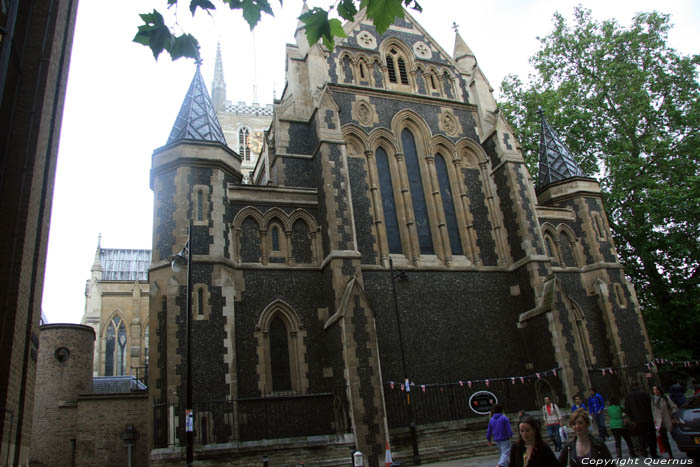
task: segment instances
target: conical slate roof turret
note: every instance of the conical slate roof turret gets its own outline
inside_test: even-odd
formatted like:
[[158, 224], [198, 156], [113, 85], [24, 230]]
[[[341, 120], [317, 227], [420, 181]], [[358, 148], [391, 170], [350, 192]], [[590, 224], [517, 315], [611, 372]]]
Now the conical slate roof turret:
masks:
[[581, 177], [586, 176], [578, 165], [570, 151], [546, 121], [541, 108], [537, 110], [541, 120], [540, 146], [539, 153], [539, 168], [537, 189], [559, 181], [575, 177]]
[[170, 134], [167, 144], [171, 144], [183, 140], [209, 141], [221, 143], [227, 145], [211, 100], [200, 72], [200, 66], [198, 62], [195, 74]]

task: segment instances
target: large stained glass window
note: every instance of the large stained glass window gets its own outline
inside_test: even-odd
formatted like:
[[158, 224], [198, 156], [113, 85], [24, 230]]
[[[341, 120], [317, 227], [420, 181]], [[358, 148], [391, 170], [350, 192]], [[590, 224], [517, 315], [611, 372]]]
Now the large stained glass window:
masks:
[[448, 233], [452, 254], [457, 255], [462, 255], [463, 251], [459, 236], [458, 223], [456, 215], [454, 201], [450, 187], [448, 172], [446, 163], [442, 155], [438, 153], [435, 157], [435, 164], [440, 190]]
[[403, 129], [401, 136], [405, 155], [406, 165], [413, 207], [415, 223], [418, 236], [418, 240], [421, 254], [434, 254], [434, 250], [427, 209], [421, 176], [416, 145], [414, 135], [407, 129]]

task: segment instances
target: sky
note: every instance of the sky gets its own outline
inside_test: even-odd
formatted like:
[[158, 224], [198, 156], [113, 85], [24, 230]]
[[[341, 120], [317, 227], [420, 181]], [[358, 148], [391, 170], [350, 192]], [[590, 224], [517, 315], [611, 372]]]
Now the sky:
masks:
[[[80, 322], [85, 308], [85, 281], [89, 278], [99, 234], [103, 248], [151, 249], [153, 195], [148, 183], [152, 152], [165, 144], [196, 68], [191, 60], [172, 61], [164, 54], [156, 61], [148, 48], [131, 42], [141, 21], [137, 14], [159, 9], [168, 24], [198, 37], [203, 60], [202, 74], [210, 91], [217, 43], [221, 44], [228, 101], [268, 104], [284, 90], [285, 44], [294, 42], [294, 35], [302, 5], [302, 0], [284, 0], [284, 8], [272, 0], [275, 17], [265, 16], [252, 33], [240, 14], [215, 3], [222, 10], [210, 16], [198, 12], [193, 23], [185, 0], [177, 12], [166, 8], [166, 0], [126, 0], [105, 6], [104, 2], [87, 0], [79, 2], [61, 134], [52, 213], [42, 309], [49, 323]], [[557, 10], [569, 19], [578, 3], [592, 10], [595, 20], [615, 18], [623, 25], [629, 24], [635, 12], [656, 10], [671, 15], [670, 45], [683, 54], [700, 53], [700, 3], [696, 0], [611, 0], [570, 1], [566, 0], [421, 0], [423, 13], [408, 11], [449, 55], [454, 51], [454, 21], [496, 93], [504, 76], [512, 72], [525, 80], [531, 71], [528, 60], [539, 48], [538, 38], [552, 31], [552, 16]], [[307, 5], [327, 8], [332, 3], [309, 0]]]

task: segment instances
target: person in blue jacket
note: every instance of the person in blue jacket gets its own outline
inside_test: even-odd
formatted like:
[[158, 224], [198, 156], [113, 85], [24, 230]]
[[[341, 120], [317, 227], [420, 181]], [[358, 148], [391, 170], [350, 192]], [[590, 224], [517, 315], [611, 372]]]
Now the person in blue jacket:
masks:
[[513, 435], [509, 419], [503, 413], [503, 405], [497, 404], [492, 408], [493, 414], [488, 424], [487, 435], [488, 446], [492, 445], [492, 438], [498, 446], [500, 452], [500, 456], [498, 464], [499, 467], [508, 467], [511, 447], [511, 438]]
[[573, 413], [580, 408], [582, 408], [587, 412], [588, 412], [588, 408], [583, 400], [580, 394], [576, 394], [574, 397], [574, 402], [571, 408], [571, 412]]
[[590, 396], [588, 399], [588, 409], [597, 426], [599, 437], [603, 440], [608, 440], [608, 435], [605, 423], [605, 405], [603, 397], [597, 392], [595, 388], [590, 388]]

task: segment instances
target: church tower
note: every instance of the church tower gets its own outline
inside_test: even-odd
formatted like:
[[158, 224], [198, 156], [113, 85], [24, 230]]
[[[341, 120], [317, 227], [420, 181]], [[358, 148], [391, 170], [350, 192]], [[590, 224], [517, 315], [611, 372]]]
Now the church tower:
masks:
[[[163, 414], [163, 418], [177, 428], [183, 414], [185, 398], [185, 339], [187, 271], [173, 272], [169, 259], [189, 243], [192, 255], [192, 269], [190, 322], [193, 402], [219, 400], [225, 400], [231, 396], [230, 384], [235, 378], [235, 368], [231, 366], [232, 347], [233, 279], [225, 246], [231, 239], [230, 223], [224, 221], [224, 202], [228, 185], [241, 183], [241, 158], [227, 146], [211, 100], [203, 81], [199, 64], [166, 144], [152, 153], [151, 186], [154, 193], [154, 207], [152, 261], [149, 273], [150, 291], [150, 325], [151, 333], [149, 386], [152, 403], [174, 403], [176, 408], [172, 415]], [[178, 431], [177, 436], [184, 443], [184, 434]], [[212, 433], [217, 440], [226, 434]]]
[[223, 73], [223, 67], [220, 41], [217, 45], [214, 74], [212, 85], [212, 101], [215, 111], [218, 113], [223, 112], [226, 99], [226, 85]]
[[[549, 326], [554, 338], [561, 344], [555, 346], [558, 363], [562, 368], [564, 384], [570, 394], [583, 392], [592, 385], [588, 372], [588, 368], [639, 365], [653, 358], [650, 345], [634, 289], [625, 276], [617, 255], [599, 184], [595, 179], [585, 175], [571, 152], [547, 121], [540, 108], [541, 124], [537, 196], [541, 209], [540, 218], [546, 252], [550, 259], [555, 278], [550, 282], [552, 319]], [[605, 329], [605, 335], [592, 336], [587, 329], [598, 326]], [[580, 267], [584, 271], [575, 279], [565, 272]], [[562, 215], [562, 208], [574, 216]], [[584, 306], [587, 301], [592, 302], [590, 307]]]

